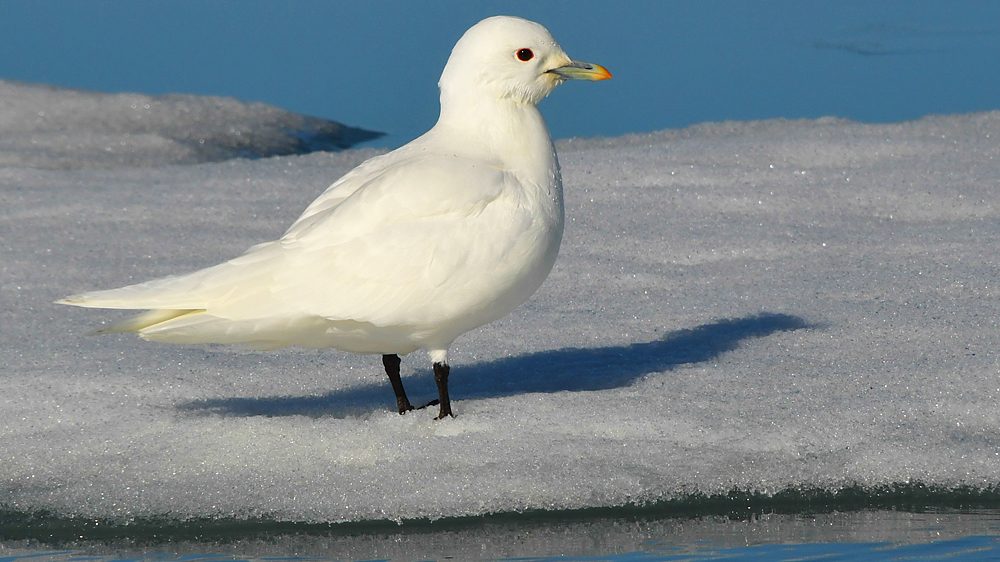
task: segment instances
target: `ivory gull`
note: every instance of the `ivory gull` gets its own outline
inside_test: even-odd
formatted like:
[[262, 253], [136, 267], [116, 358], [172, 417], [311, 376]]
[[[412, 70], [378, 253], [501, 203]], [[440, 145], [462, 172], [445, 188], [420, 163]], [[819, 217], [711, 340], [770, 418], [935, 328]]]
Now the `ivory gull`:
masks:
[[237, 258], [206, 269], [110, 290], [87, 292], [57, 302], [82, 307], [148, 310], [101, 332], [135, 332], [144, 339], [172, 343], [232, 343], [267, 348], [290, 346], [333, 348], [351, 352], [381, 354], [401, 414], [413, 409], [400, 380], [400, 356], [421, 349], [429, 352], [439, 396], [437, 419], [453, 416], [448, 391], [448, 348], [459, 335], [506, 315], [535, 292], [549, 273], [558, 253], [564, 226], [562, 184], [557, 156], [537, 104], [566, 79], [603, 80], [612, 77], [603, 66], [571, 60], [542, 25], [519, 18], [496, 15], [472, 26], [456, 44], [440, 77], [440, 117], [432, 129], [403, 147], [366, 161], [339, 179], [310, 204], [279, 240], [256, 245]]

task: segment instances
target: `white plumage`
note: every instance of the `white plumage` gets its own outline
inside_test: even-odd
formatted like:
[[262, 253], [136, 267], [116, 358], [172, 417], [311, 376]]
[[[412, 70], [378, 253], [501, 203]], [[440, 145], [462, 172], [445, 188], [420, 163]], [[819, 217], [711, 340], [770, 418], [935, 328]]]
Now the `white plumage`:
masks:
[[557, 256], [563, 230], [562, 185], [555, 151], [536, 104], [566, 78], [605, 79], [611, 75], [601, 66], [571, 61], [543, 26], [518, 18], [497, 16], [470, 27], [456, 45], [440, 79], [441, 114], [433, 129], [401, 148], [366, 161], [333, 184], [311, 204], [279, 240], [254, 246], [240, 257], [203, 270], [116, 289], [74, 295], [58, 302], [77, 306], [149, 310], [104, 331], [132, 331], [149, 340], [174, 343], [236, 343], [268, 348], [287, 346], [330, 347], [353, 352], [383, 354], [401, 414], [411, 408], [398, 379], [398, 355], [424, 348], [431, 356], [440, 393], [440, 418], [451, 414], [447, 393], [447, 349], [459, 335], [503, 316], [530, 297], [547, 276]]

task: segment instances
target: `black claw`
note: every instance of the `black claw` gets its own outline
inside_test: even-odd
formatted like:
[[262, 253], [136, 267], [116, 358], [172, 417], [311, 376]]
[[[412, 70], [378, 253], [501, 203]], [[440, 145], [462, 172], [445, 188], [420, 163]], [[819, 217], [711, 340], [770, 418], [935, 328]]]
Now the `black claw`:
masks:
[[437, 399], [433, 399], [425, 404], [416, 408], [416, 409], [420, 410], [425, 409], [431, 406], [434, 406], [439, 404], [439, 400]]
[[396, 401], [396, 409], [399, 410], [399, 415], [403, 415], [413, 409], [413, 407], [408, 400], [405, 399], [401, 400], [397, 398]]

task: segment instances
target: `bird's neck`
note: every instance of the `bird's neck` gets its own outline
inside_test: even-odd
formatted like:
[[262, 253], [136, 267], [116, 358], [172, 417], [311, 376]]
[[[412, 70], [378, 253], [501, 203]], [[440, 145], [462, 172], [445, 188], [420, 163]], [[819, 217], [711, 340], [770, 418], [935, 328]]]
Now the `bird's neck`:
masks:
[[516, 176], [523, 189], [524, 200], [533, 208], [539, 223], [548, 234], [544, 238], [549, 242], [546, 251], [549, 268], [554, 261], [561, 241], [564, 222], [564, 204], [560, 169], [555, 149], [542, 116], [535, 105], [506, 100], [475, 104], [459, 101], [450, 104], [443, 94], [441, 114], [435, 127], [429, 132], [429, 136], [448, 140], [446, 144], [456, 155], [466, 155], [489, 162]]
[[[491, 155], [500, 159], [505, 167], [522, 170], [531, 174], [550, 174], [552, 170], [558, 168], [554, 149], [545, 123], [538, 109], [533, 105], [509, 99], [492, 99], [471, 101], [467, 98], [452, 97], [442, 94], [440, 116], [435, 128], [450, 137], [462, 139], [462, 145], [467, 151]], [[539, 178], [540, 184], [546, 180]]]

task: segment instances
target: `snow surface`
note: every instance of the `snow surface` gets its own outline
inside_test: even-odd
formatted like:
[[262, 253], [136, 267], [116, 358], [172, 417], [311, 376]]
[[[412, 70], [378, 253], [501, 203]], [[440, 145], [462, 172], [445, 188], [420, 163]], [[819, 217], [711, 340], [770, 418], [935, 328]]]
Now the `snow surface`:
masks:
[[[995, 488], [1000, 482], [1000, 293], [997, 289], [1000, 241], [1000, 111], [888, 125], [865, 125], [837, 120], [718, 123], [656, 134], [558, 142], [566, 188], [568, 226], [557, 268], [536, 296], [509, 317], [460, 338], [452, 350], [452, 393], [457, 419], [435, 422], [433, 408], [399, 416], [379, 358], [324, 351], [259, 352], [230, 347], [175, 347], [144, 342], [132, 336], [87, 336], [86, 332], [128, 313], [77, 309], [50, 304], [59, 297], [211, 265], [276, 236], [333, 180], [375, 152], [364, 150], [185, 165], [133, 166], [175, 160], [152, 150], [87, 169], [85, 159], [65, 163], [64, 153], [86, 154], [101, 142], [78, 149], [53, 140], [53, 152], [14, 151], [0, 168], [0, 472], [0, 510], [123, 519], [137, 516], [268, 518], [301, 521], [399, 520], [640, 503], [741, 489], [759, 491], [918, 482], [945, 487]], [[427, 360], [417, 353], [404, 359], [404, 380], [414, 402], [436, 396]], [[4, 142], [21, 146], [36, 133], [29, 127], [5, 132]], [[225, 123], [248, 129], [253, 122], [246, 116]], [[116, 111], [96, 108], [96, 120]]]
[[245, 103], [229, 98], [184, 95], [150, 96], [129, 93], [105, 94], [0, 80], [0, 166], [60, 169], [75, 168], [113, 168], [216, 161], [237, 157], [259, 157], [344, 148], [381, 136], [377, 133], [347, 126], [333, 121], [291, 113], [262, 103]]

